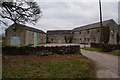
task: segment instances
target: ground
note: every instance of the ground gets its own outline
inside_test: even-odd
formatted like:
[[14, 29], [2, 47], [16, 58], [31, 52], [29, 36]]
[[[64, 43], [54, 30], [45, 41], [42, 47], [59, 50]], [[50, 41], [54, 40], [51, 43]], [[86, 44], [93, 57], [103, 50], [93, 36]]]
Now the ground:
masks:
[[95, 76], [95, 70], [93, 62], [89, 59], [79, 54], [64, 55], [60, 55], [54, 54], [56, 55], [40, 56], [22, 56], [24, 55], [20, 56], [21, 55], [17, 56], [9, 56], [11, 55], [7, 56], [3, 56], [3, 78], [94, 78]]
[[84, 47], [80, 49], [82, 49], [92, 51], [100, 52], [106, 54], [108, 54], [116, 56], [120, 56], [120, 50], [115, 50], [108, 52], [104, 52], [100, 50], [102, 49], [98, 48], [88, 47]]
[[[3, 77], [14, 77], [14, 75], [16, 75], [15, 77], [22, 77], [20, 76], [27, 77], [36, 77], [35, 75], [36, 75], [40, 74], [37, 77], [72, 77], [83, 77], [81, 78], [95, 77], [95, 69], [94, 62], [97, 68], [97, 78], [117, 78], [119, 77], [118, 70], [118, 56], [116, 56], [105, 54], [98, 52], [83, 50], [81, 50], [82, 55], [63, 55], [65, 56], [58, 55], [54, 55], [38, 57], [34, 56], [35, 57], [25, 56], [3, 56], [3, 62], [4, 60], [3, 69]], [[83, 46], [89, 47], [90, 45], [71, 44], [70, 44], [43, 44], [39, 46], [59, 46], [76, 45], [80, 45], [80, 47], [85, 47]], [[29, 72], [27, 73], [24, 72], [24, 70], [29, 70]], [[55, 75], [59, 73], [60, 75]], [[18, 72], [18, 75], [15, 73]], [[89, 58], [86, 58], [87, 56]], [[49, 66], [49, 67], [47, 66], [48, 64]], [[8, 65], [10, 66], [5, 66]], [[16, 68], [19, 67], [18, 69]], [[22, 75], [24, 75], [25, 73], [25, 76]], [[66, 75], [69, 74], [71, 75]], [[84, 56], [82, 56], [83, 54]], [[84, 57], [85, 55], [86, 57]], [[47, 75], [46, 73], [47, 71]], [[61, 72], [62, 74], [60, 74]], [[40, 66], [41, 65], [43, 66]], [[55, 72], [56, 71], [58, 72]], [[22, 74], [21, 73], [22, 71]]]
[[97, 78], [118, 78], [119, 77], [118, 74], [119, 76], [118, 71], [119, 71], [118, 68], [118, 60], [119, 60], [118, 56], [116, 56], [105, 54], [98, 52], [83, 50], [81, 50], [81, 52], [82, 54], [95, 62], [97, 69]]

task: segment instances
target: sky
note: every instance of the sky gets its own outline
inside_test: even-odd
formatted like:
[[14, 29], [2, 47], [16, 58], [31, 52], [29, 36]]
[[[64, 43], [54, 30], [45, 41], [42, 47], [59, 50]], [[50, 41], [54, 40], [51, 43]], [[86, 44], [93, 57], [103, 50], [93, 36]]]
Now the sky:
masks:
[[[40, 29], [46, 32], [48, 30], [70, 30], [75, 28], [78, 27], [94, 23], [99, 22], [99, 6], [98, 2], [37, 2], [40, 7], [42, 11], [42, 15], [43, 15], [36, 24], [37, 25], [26, 24], [28, 25], [35, 28]], [[118, 2], [102, 2], [102, 8], [103, 20], [114, 19], [117, 24], [118, 22]], [[13, 23], [9, 22], [11, 26], [11, 24]]]

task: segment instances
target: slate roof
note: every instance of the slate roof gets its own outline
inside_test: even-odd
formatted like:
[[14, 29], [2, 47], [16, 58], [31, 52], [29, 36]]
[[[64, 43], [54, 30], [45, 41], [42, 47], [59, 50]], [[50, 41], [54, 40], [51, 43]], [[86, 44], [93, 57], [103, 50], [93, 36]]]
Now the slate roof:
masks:
[[[87, 29], [91, 29], [100, 27], [100, 22], [96, 22], [98, 23], [95, 23], [83, 26], [79, 27], [73, 29], [73, 31], [78, 31]], [[107, 26], [109, 23], [110, 22], [115, 20], [111, 19], [109, 20], [103, 21], [102, 24], [103, 26]]]
[[26, 26], [27, 25], [17, 24], [13, 24], [10, 26], [17, 25], [15, 26], [19, 25], [18, 26], [23, 28], [27, 30], [29, 30], [35, 32], [46, 34], [44, 31], [34, 28]]
[[47, 34], [51, 35], [58, 34], [72, 34], [72, 30], [49, 30], [48, 29]]

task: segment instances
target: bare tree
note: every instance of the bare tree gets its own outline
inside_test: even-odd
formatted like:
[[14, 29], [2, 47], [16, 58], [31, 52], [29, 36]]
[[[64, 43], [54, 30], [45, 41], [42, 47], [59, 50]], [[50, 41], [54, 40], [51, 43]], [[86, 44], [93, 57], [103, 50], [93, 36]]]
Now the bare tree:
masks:
[[[2, 2], [2, 4], [0, 8], [1, 8], [0, 14], [0, 18], [1, 16], [2, 18], [11, 20], [15, 23], [17, 24], [21, 24], [30, 23], [35, 24], [41, 16], [41, 12], [42, 13], [40, 9], [40, 8], [36, 2]], [[4, 23], [2, 20], [0, 21]]]

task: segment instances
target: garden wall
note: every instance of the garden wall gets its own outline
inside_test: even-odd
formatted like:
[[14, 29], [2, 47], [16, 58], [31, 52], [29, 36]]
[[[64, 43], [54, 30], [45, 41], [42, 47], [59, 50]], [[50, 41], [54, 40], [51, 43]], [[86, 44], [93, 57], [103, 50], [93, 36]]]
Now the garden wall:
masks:
[[58, 54], [75, 54], [80, 53], [80, 46], [76, 45], [73, 45], [69, 46], [63, 46], [57, 47], [59, 46], [53, 47], [45, 47], [43, 46], [39, 47], [41, 46], [33, 47], [26, 46], [24, 47], [13, 47], [5, 46], [7, 47], [2, 47], [2, 51], [3, 55], [43, 55]]
[[[116, 45], [118, 44], [102, 44], [103, 48], [104, 53], [105, 52], [109, 52], [113, 50], [120, 50], [120, 44]], [[100, 48], [100, 44], [98, 43], [91, 43], [91, 47], [98, 48]]]

